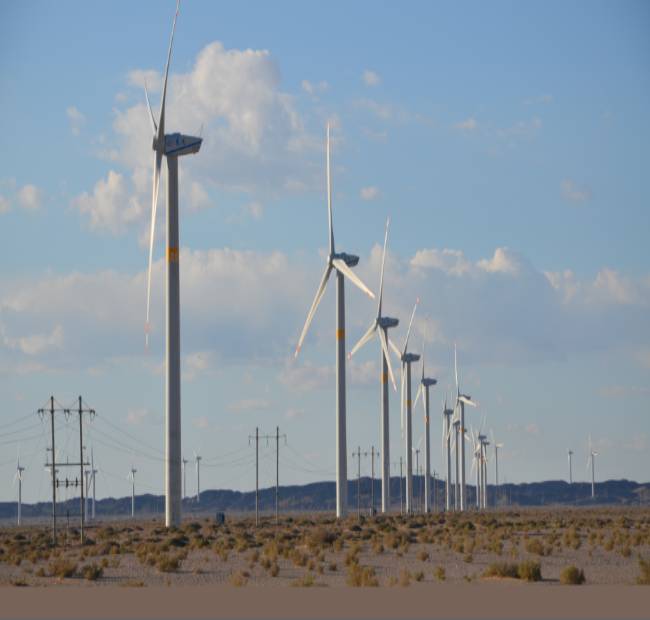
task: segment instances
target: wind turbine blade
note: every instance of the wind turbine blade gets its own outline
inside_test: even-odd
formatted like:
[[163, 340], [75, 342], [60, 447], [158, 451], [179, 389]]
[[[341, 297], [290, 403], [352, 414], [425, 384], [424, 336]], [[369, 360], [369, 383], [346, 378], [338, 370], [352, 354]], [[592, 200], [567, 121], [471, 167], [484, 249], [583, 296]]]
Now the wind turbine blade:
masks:
[[403, 353], [405, 354], [407, 350], [408, 344], [409, 339], [415, 314], [417, 307], [419, 303], [419, 298], [417, 298], [412, 312], [407, 332], [403, 349]]
[[391, 362], [390, 359], [389, 352], [386, 340], [387, 340], [386, 336], [383, 329], [379, 328], [378, 332], [380, 341], [384, 356], [385, 357], [391, 382], [395, 392], [396, 390], [396, 384]]
[[331, 178], [330, 155], [330, 124], [327, 122], [326, 158], [326, 167], [327, 189], [328, 218], [329, 232], [329, 252], [331, 257], [334, 253], [334, 244], [333, 221], [332, 209], [331, 190]]
[[295, 356], [296, 358], [300, 350], [309, 327], [312, 321], [317, 308], [325, 291], [327, 282], [332, 269], [328, 264], [321, 280], [311, 307], [308, 314], [295, 351]]
[[387, 339], [389, 347], [393, 350], [394, 354], [401, 360], [402, 354], [401, 352], [390, 338], [389, 336]]
[[148, 89], [147, 91], [146, 80], [144, 84], [145, 97], [149, 113], [152, 126], [152, 132], [155, 137], [157, 133], [157, 125], [153, 113], [148, 95]]
[[180, 4], [180, 0], [177, 0], [176, 12], [174, 16], [167, 57], [163, 86], [160, 112], [159, 116], [158, 137], [159, 145], [158, 147], [161, 151], [164, 147], [165, 109], [167, 86], [168, 82], [168, 76], [172, 52], [176, 23], [179, 11]]
[[472, 407], [477, 407], [478, 403], [477, 402], [465, 397], [465, 396], [460, 396], [459, 395], [458, 400], [463, 403]]
[[153, 186], [152, 193], [152, 214], [150, 232], [149, 257], [148, 266], [147, 291], [145, 334], [145, 347], [148, 347], [150, 324], [150, 310], [151, 288], [153, 253], [158, 194], [159, 190], [160, 172], [162, 160], [162, 151], [156, 150], [154, 154]]
[[415, 408], [422, 392], [423, 388], [422, 383], [420, 383], [417, 390], [415, 399], [413, 405], [414, 409]]
[[455, 375], [455, 379], [457, 390], [457, 394], [458, 396], [460, 392], [459, 387], [458, 371], [457, 360], [457, 350], [456, 343], [454, 343], [454, 363]]
[[373, 321], [372, 325], [370, 327], [367, 331], [356, 344], [353, 348], [348, 355], [349, 359], [362, 347], [373, 337], [374, 333], [377, 328], [377, 324]]
[[370, 297], [374, 299], [375, 295], [347, 265], [342, 259], [334, 259], [331, 264], [341, 273], [350, 280], [359, 288]]
[[377, 318], [381, 317], [382, 307], [383, 291], [383, 287], [384, 273], [386, 252], [389, 226], [390, 218], [387, 218], [385, 230], [385, 236], [382, 257], [380, 279], [379, 298], [378, 303]]

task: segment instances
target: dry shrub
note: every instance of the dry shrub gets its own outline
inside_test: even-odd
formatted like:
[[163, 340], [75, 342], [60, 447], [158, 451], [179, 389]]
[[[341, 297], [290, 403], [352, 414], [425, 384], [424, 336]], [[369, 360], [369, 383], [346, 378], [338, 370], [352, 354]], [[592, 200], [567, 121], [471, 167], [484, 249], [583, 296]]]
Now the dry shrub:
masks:
[[538, 539], [533, 539], [527, 541], [525, 545], [525, 550], [529, 553], [541, 556], [545, 556], [545, 551], [543, 543]]
[[429, 560], [429, 553], [425, 550], [421, 550], [418, 554], [418, 558], [420, 561], [425, 562]]
[[346, 582], [350, 587], [376, 587], [379, 585], [374, 568], [367, 566], [361, 566], [357, 563], [352, 563], [349, 567]]
[[81, 574], [83, 578], [90, 581], [94, 581], [102, 577], [103, 573], [103, 568], [99, 565], [93, 563], [86, 565], [82, 568]]
[[276, 577], [279, 573], [279, 567], [277, 563], [275, 563], [270, 567], [269, 572], [269, 573], [272, 577]]
[[501, 562], [490, 564], [483, 574], [484, 577], [515, 578], [519, 578], [518, 566], [514, 563]]
[[520, 579], [531, 582], [541, 581], [542, 577], [541, 572], [541, 565], [538, 561], [527, 560], [520, 563], [518, 567], [518, 574]]
[[399, 585], [403, 587], [406, 587], [410, 585], [411, 577], [411, 575], [409, 571], [404, 567], [400, 570], [399, 581]]
[[244, 571], [239, 571], [232, 574], [229, 579], [229, 583], [233, 586], [238, 587], [242, 587], [246, 585], [248, 581], [248, 574]]
[[12, 586], [19, 587], [25, 587], [29, 585], [29, 584], [25, 579], [21, 578], [12, 578], [10, 582]]
[[577, 568], [574, 564], [566, 567], [561, 571], [560, 578], [560, 582], [565, 585], [582, 585], [585, 581], [585, 576], [583, 570]]
[[637, 583], [641, 585], [650, 585], [650, 560], [646, 560], [641, 557], [639, 557], [640, 576], [637, 579]]
[[413, 578], [416, 582], [420, 582], [423, 581], [424, 577], [424, 572], [422, 571], [418, 571], [413, 574]]
[[69, 578], [74, 576], [77, 569], [77, 565], [74, 561], [63, 558], [59, 558], [49, 563], [49, 572], [50, 576], [62, 578]]
[[161, 554], [158, 558], [155, 565], [157, 569], [161, 572], [165, 573], [176, 572], [179, 568], [183, 557], [179, 554], [171, 555], [165, 555]]
[[301, 578], [297, 579], [291, 582], [291, 586], [296, 587], [311, 587], [315, 585], [315, 577], [311, 574], [306, 574]]
[[446, 579], [446, 572], [444, 567], [442, 566], [437, 566], [434, 572], [434, 574], [435, 578], [439, 581], [445, 581]]

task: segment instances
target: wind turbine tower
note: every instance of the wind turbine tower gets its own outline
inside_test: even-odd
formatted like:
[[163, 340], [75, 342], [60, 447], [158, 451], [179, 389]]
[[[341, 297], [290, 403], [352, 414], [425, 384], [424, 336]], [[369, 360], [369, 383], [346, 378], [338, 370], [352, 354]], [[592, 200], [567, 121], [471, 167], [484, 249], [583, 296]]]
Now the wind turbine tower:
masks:
[[430, 396], [429, 391], [431, 387], [437, 385], [437, 379], [425, 377], [425, 342], [423, 339], [422, 370], [422, 374], [415, 401], [416, 406], [421, 394], [423, 398], [424, 418], [425, 460], [424, 489], [424, 512], [429, 513], [431, 509], [431, 488], [430, 449]]
[[377, 314], [375, 319], [365, 334], [353, 348], [349, 355], [349, 359], [376, 334], [380, 344], [382, 372], [380, 376], [381, 422], [380, 430], [381, 434], [382, 450], [381, 460], [382, 478], [381, 509], [382, 513], [388, 512], [390, 508], [390, 465], [389, 416], [389, 397], [388, 380], [389, 376], [395, 391], [396, 386], [388, 349], [388, 329], [397, 326], [399, 322], [397, 318], [392, 318], [382, 315], [383, 285], [385, 260], [389, 225], [389, 218], [386, 222], [384, 245], [382, 256], [379, 295]]
[[471, 400], [471, 396], [460, 393], [460, 386], [458, 374], [457, 355], [456, 345], [454, 349], [455, 375], [457, 391], [456, 405], [460, 407], [460, 435], [459, 439], [460, 443], [460, 511], [465, 510], [466, 504], [466, 480], [465, 473], [466, 469], [465, 462], [465, 434], [466, 430], [465, 423], [465, 405], [476, 407], [476, 403]]
[[184, 458], [182, 460], [182, 466], [183, 484], [182, 497], [184, 500], [187, 496], [187, 489], [186, 472], [186, 468], [188, 461], [188, 459]]
[[592, 441], [591, 443], [591, 436], [589, 439], [589, 456], [587, 462], [587, 468], [591, 463], [591, 498], [594, 499], [595, 497], [595, 457], [599, 454], [593, 450]]
[[326, 143], [326, 165], [329, 241], [329, 253], [326, 267], [296, 347], [295, 356], [297, 357], [319, 304], [324, 294], [329, 277], [336, 270], [336, 439], [336, 518], [345, 517], [347, 510], [347, 449], [346, 426], [346, 379], [345, 320], [345, 277], [373, 299], [375, 295], [350, 268], [358, 265], [359, 257], [354, 255], [335, 251], [332, 210], [330, 155], [330, 127], [328, 123]]
[[13, 481], [18, 483], [18, 492], [17, 515], [17, 525], [20, 526], [22, 519], [22, 483], [23, 473], [26, 468], [20, 465], [19, 456], [17, 462], [16, 472], [15, 477]]
[[569, 484], [572, 484], [572, 461], [573, 451], [569, 449], [567, 452], [568, 459], [569, 475]]
[[406, 488], [405, 509], [407, 515], [413, 513], [413, 488], [412, 437], [412, 411], [411, 388], [411, 363], [419, 361], [420, 355], [408, 351], [408, 344], [415, 314], [419, 301], [418, 297], [414, 306], [404, 344], [402, 351], [399, 351], [395, 345], [391, 342], [391, 346], [401, 362], [401, 412], [402, 430], [405, 436], [406, 478]]
[[94, 455], [92, 447], [91, 449], [91, 471], [92, 479], [91, 477], [92, 483], [92, 515], [91, 517], [94, 522], [96, 516], [96, 475], [98, 472], [94, 465]]
[[447, 408], [447, 401], [445, 397], [443, 409], [443, 415], [444, 425], [442, 437], [444, 443], [443, 448], [443, 452], [446, 457], [446, 470], [445, 493], [445, 505], [446, 511], [451, 511], [451, 479], [452, 475], [451, 460], [451, 431], [452, 433], [451, 418], [453, 414], [453, 409]]
[[196, 498], [197, 504], [200, 503], [200, 463], [202, 459], [202, 457], [196, 454], [195, 455], [196, 464], [197, 486], [197, 493]]
[[180, 306], [179, 251], [179, 217], [178, 158], [187, 155], [197, 153], [201, 146], [202, 138], [178, 133], [165, 134], [165, 108], [169, 70], [175, 29], [179, 8], [177, 3], [169, 45], [163, 85], [160, 111], [157, 124], [144, 87], [153, 133], [154, 166], [153, 173], [152, 214], [150, 234], [146, 321], [145, 327], [147, 347], [148, 341], [153, 251], [159, 183], [163, 156], [167, 159], [167, 237], [166, 260], [167, 267], [166, 310], [166, 356], [165, 360], [166, 378], [165, 408], [165, 523], [167, 527], [180, 525], [181, 519], [181, 421]]
[[458, 444], [459, 444], [460, 434], [459, 430], [460, 426], [460, 420], [456, 419], [453, 424], [454, 432], [454, 444], [455, 464], [454, 487], [454, 509], [458, 512], [460, 505], [459, 501], [460, 491], [460, 479], [459, 475], [460, 465], [460, 456]]

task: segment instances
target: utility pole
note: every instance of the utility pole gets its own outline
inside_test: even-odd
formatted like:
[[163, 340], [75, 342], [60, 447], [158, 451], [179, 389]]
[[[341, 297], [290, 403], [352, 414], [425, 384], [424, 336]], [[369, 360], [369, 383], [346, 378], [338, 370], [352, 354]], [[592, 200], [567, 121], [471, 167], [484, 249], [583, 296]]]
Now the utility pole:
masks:
[[90, 520], [90, 510], [89, 506], [90, 494], [90, 484], [91, 470], [87, 469], [84, 471], [85, 477], [85, 515], [86, 521]]
[[361, 478], [360, 459], [362, 454], [360, 450], [360, 446], [358, 446], [357, 451], [352, 453], [353, 458], [357, 456], [358, 464], [357, 487], [357, 516], [360, 521], [361, 515]]
[[132, 493], [131, 512], [131, 516], [133, 520], [135, 513], [135, 475], [138, 471], [132, 466], [130, 472], [130, 476], [132, 483]]
[[374, 445], [371, 448], [371, 495], [370, 514], [372, 517], [375, 513], [374, 490], [374, 461], [375, 457], [379, 458], [379, 451], [375, 452]]
[[255, 464], [255, 523], [257, 527], [259, 524], [259, 430], [256, 426], [254, 437], [249, 436], [249, 446], [251, 439], [255, 438], [255, 451], [256, 455]]
[[[276, 525], [280, 524], [279, 523], [279, 440], [281, 436], [279, 433], [279, 426], [276, 426], [276, 433], [275, 437], [276, 443], [276, 478], [275, 501], [275, 517]], [[282, 435], [286, 444], [286, 434]]]

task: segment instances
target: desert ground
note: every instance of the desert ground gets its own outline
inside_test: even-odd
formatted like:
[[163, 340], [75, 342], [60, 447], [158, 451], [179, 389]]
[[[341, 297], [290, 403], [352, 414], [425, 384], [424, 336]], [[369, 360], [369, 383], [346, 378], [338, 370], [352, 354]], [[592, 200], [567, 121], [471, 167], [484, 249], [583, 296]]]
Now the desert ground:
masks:
[[[277, 526], [272, 517], [263, 517], [259, 526], [249, 517], [233, 518], [220, 525], [208, 517], [185, 521], [180, 528], [167, 529], [157, 520], [107, 521], [87, 526], [85, 544], [80, 546], [77, 528], [60, 528], [59, 547], [51, 547], [51, 530], [43, 525], [0, 527], [0, 582], [4, 603], [1, 617], [31, 617], [18, 602], [43, 600], [42, 591], [94, 593], [120, 601], [136, 595], [131, 591], [148, 592], [157, 603], [172, 595], [172, 602], [150, 617], [168, 617], [178, 593], [192, 594], [194, 602], [219, 591], [219, 600], [262, 601], [281, 590], [281, 600], [303, 597], [323, 602], [295, 617], [338, 617], [336, 603], [357, 596], [362, 613], [364, 596], [374, 602], [359, 617], [426, 617], [444, 612], [444, 617], [463, 617], [460, 611], [465, 608], [469, 617], [479, 617], [471, 606], [487, 596], [501, 602], [505, 591], [512, 602], [519, 596], [526, 602], [526, 617], [553, 617], [549, 601], [583, 600], [592, 602], [604, 599], [589, 615], [574, 616], [562, 602], [563, 617], [650, 617], [650, 579], [650, 508], [540, 509], [364, 518], [349, 517], [339, 522], [327, 515], [284, 515]], [[245, 616], [246, 605], [237, 604], [229, 617], [272, 617], [272, 607], [262, 609], [262, 616]], [[390, 606], [401, 599], [411, 601], [408, 613]], [[511, 604], [494, 617], [504, 617], [517, 610]], [[308, 587], [314, 594], [293, 594]], [[115, 607], [107, 617], [121, 617]], [[635, 600], [647, 602], [636, 611]], [[620, 597], [621, 607], [610, 609]], [[387, 603], [375, 609], [384, 596]], [[443, 601], [454, 603], [448, 610]], [[195, 606], [195, 617], [203, 617]]]

